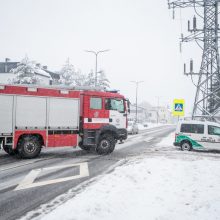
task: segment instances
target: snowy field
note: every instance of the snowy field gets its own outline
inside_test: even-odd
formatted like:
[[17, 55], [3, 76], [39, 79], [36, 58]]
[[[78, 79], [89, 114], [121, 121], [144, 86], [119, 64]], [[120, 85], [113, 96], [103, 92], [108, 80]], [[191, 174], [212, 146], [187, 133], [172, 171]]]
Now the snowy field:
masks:
[[161, 155], [163, 154], [145, 156], [134, 158], [124, 165], [117, 168], [111, 173], [105, 175], [97, 181], [93, 183], [80, 193], [48, 214], [37, 218], [47, 220], [73, 219], [71, 220], [124, 220], [143, 220], [169, 220], [173, 219], [190, 220], [198, 219], [202, 220], [207, 219], [220, 219], [220, 154], [196, 152], [182, 152], [174, 149], [172, 145], [174, 135], [173, 133], [156, 146], [160, 149], [164, 148], [170, 150], [173, 156]]

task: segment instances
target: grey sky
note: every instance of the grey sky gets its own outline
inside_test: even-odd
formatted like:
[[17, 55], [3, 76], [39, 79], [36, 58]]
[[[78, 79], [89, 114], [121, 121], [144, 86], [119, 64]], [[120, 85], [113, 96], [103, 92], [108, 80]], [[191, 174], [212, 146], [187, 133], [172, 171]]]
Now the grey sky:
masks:
[[[180, 35], [180, 20], [172, 21], [172, 12], [167, 9], [167, 0], [157, 0], [153, 1], [141, 0], [22, 0], [0, 0], [1, 5], [0, 22], [1, 20], [0, 37], [0, 60], [4, 60], [5, 56], [15, 60], [21, 60], [27, 54], [30, 58], [50, 67], [52, 70], [59, 70], [64, 63], [68, 56], [72, 64], [77, 68], [81, 69], [83, 73], [87, 73], [94, 68], [95, 62], [95, 58], [93, 54], [84, 52], [85, 49], [93, 50], [110, 49], [110, 51], [99, 56], [98, 63], [98, 69], [104, 69], [111, 83], [112, 88], [118, 89], [134, 102], [135, 98], [135, 86], [129, 81], [136, 80], [143, 80], [139, 90], [139, 101], [145, 100], [153, 104], [157, 103], [157, 96], [161, 96], [160, 100], [161, 104], [171, 104], [174, 98], [186, 98], [187, 112], [190, 112], [195, 93], [195, 89], [192, 84], [190, 79], [183, 75], [183, 62], [189, 60], [191, 55], [195, 51], [185, 52], [183, 56], [179, 52], [178, 39]], [[184, 30], [186, 26], [186, 19], [183, 22]]]

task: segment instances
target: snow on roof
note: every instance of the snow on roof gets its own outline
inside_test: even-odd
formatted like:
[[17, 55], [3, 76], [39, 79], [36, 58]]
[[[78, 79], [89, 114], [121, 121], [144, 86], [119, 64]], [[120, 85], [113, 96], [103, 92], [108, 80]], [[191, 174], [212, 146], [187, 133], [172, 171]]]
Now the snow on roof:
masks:
[[36, 74], [47, 77], [47, 78], [51, 78], [51, 75], [47, 72], [39, 68], [40, 69], [36, 69], [35, 72]]

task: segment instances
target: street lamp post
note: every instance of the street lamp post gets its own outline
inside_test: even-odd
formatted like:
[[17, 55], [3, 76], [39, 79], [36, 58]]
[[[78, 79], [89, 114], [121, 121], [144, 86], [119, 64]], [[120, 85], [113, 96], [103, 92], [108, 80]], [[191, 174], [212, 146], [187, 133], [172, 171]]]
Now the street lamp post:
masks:
[[157, 125], [159, 122], [159, 105], [160, 97], [158, 96], [156, 96], [157, 100]]
[[145, 82], [143, 81], [131, 81], [131, 82], [136, 84], [136, 109], [135, 120], [137, 123], [137, 109], [138, 95], [138, 87], [139, 83]]
[[98, 71], [97, 73], [98, 58], [98, 54], [101, 53], [109, 51], [109, 49], [105, 50], [98, 51], [84, 50], [87, 52], [93, 53], [95, 56], [95, 86], [97, 86], [97, 75]]

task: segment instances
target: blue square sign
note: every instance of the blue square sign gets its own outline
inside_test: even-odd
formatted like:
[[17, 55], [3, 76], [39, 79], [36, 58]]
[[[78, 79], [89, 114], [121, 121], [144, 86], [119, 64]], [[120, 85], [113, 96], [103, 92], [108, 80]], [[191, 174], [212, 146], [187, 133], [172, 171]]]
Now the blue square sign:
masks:
[[178, 112], [182, 112], [183, 110], [183, 104], [181, 103], [175, 103], [175, 111]]

